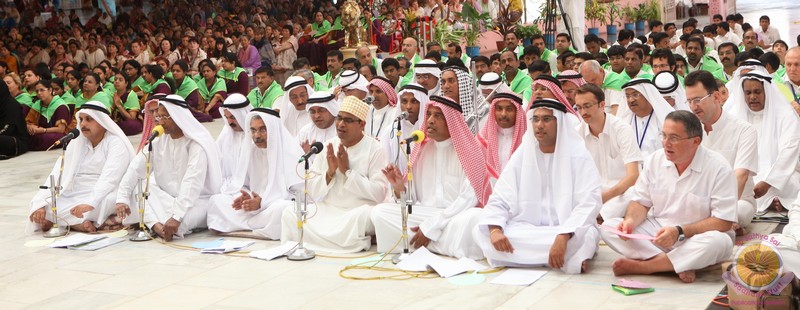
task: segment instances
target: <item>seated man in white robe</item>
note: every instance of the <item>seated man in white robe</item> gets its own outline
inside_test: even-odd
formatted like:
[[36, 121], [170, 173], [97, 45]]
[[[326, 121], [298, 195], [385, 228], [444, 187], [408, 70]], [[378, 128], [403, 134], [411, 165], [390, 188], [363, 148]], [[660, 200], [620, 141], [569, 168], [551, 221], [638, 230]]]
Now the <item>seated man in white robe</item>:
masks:
[[522, 105], [522, 98], [514, 92], [507, 93], [498, 93], [493, 96], [490, 109], [489, 116], [478, 137], [486, 153], [487, 162], [492, 170], [494, 175], [499, 175], [502, 171], [512, 155], [522, 143], [522, 138], [527, 129], [527, 123], [525, 120], [525, 112]]
[[654, 240], [628, 239], [601, 228], [601, 236], [611, 249], [625, 256], [613, 262], [612, 269], [616, 276], [632, 274], [649, 274], [661, 272], [676, 272], [682, 281], [690, 283], [695, 281], [695, 271], [730, 259], [733, 249], [734, 233], [731, 228], [737, 220], [736, 209], [737, 192], [733, 170], [721, 155], [702, 146], [703, 130], [699, 119], [689, 111], [673, 111], [666, 117], [663, 130], [663, 150], [656, 151], [645, 162], [645, 166], [634, 188], [634, 195], [624, 218], [608, 219], [602, 224], [621, 232], [652, 236]]
[[716, 83], [715, 77], [709, 72], [702, 70], [698, 70], [687, 75], [685, 80], [688, 105], [700, 120], [704, 128], [704, 136], [702, 145], [722, 155], [734, 170], [737, 183], [737, 223], [733, 226], [739, 236], [745, 232], [741, 229], [749, 226], [756, 211], [756, 201], [754, 197], [754, 185], [753, 176], [758, 172], [758, 147], [756, 130], [746, 121], [740, 119], [732, 118], [730, 114], [723, 111], [722, 103], [722, 96]]
[[404, 174], [407, 169], [408, 157], [411, 155], [409, 151], [412, 144], [400, 145], [400, 141], [409, 138], [413, 132], [419, 129], [425, 118], [425, 110], [429, 101], [429, 97], [425, 88], [418, 84], [414, 83], [410, 83], [402, 87], [398, 95], [400, 109], [394, 117], [394, 121], [390, 131], [382, 133], [383, 137], [379, 139], [387, 153], [387, 157], [390, 163], [398, 167]]
[[367, 97], [369, 93], [368, 85], [369, 81], [362, 75], [356, 71], [346, 70], [342, 72], [339, 84], [334, 90], [333, 93], [339, 103], [342, 104], [345, 97], [348, 96], [353, 96], [363, 101], [367, 101]]
[[277, 111], [263, 108], [255, 108], [247, 115], [245, 123], [249, 128], [250, 138], [243, 147], [237, 162], [237, 167], [230, 185], [223, 185], [220, 193], [211, 197], [212, 205], [208, 211], [208, 226], [210, 230], [225, 233], [240, 231], [249, 231], [260, 237], [275, 240], [280, 239], [282, 214], [285, 208], [293, 208], [294, 204], [291, 200], [294, 196], [289, 190], [289, 186], [303, 182], [297, 173], [295, 160], [303, 155], [302, 151], [294, 138], [282, 125]]
[[191, 233], [193, 229], [206, 227], [206, 219], [210, 196], [219, 193], [222, 181], [218, 150], [213, 138], [208, 131], [192, 116], [189, 105], [180, 96], [170, 95], [159, 99], [158, 111], [155, 117], [159, 124], [163, 126], [164, 134], [152, 141], [152, 150], [143, 151], [136, 155], [124, 176], [117, 191], [116, 210], [118, 218], [125, 219], [122, 224], [131, 224], [139, 222], [139, 217], [136, 193], [138, 180], [145, 180], [146, 154], [150, 155], [152, 171], [144, 215], [144, 224], [166, 241], [171, 241], [174, 236], [181, 238], [185, 235]]
[[309, 85], [306, 80], [301, 77], [293, 76], [286, 79], [284, 90], [284, 95], [277, 100], [282, 123], [293, 136], [297, 136], [300, 129], [311, 122], [306, 106], [310, 95], [315, 92]]
[[800, 273], [800, 200], [795, 200], [790, 207], [788, 214], [789, 222], [784, 228], [781, 234], [773, 234], [769, 237], [776, 240], [778, 250], [782, 257], [784, 265], [784, 271], [793, 271], [796, 275]]
[[[411, 160], [413, 176], [412, 188], [406, 188], [406, 179], [396, 166], [389, 166], [383, 170], [394, 191], [395, 198], [404, 201], [408, 192], [414, 204], [408, 219], [410, 242], [412, 248], [425, 247], [434, 252], [448, 256], [480, 259], [484, 256], [470, 234], [472, 228], [476, 225], [480, 211], [479, 207], [483, 206], [491, 193], [491, 186], [485, 158], [482, 152], [475, 149], [479, 142], [471, 133], [463, 119], [461, 107], [449, 98], [433, 96], [427, 106], [426, 117], [421, 129], [426, 133], [425, 139], [418, 145], [413, 148]], [[371, 217], [375, 224], [378, 252], [387, 252], [401, 239], [402, 227], [400, 209], [397, 203], [386, 203], [376, 207]], [[402, 247], [395, 247], [394, 252], [402, 251]]]
[[[69, 225], [73, 230], [85, 232], [94, 232], [98, 229], [114, 229], [121, 228], [120, 223], [114, 216], [114, 205], [116, 197], [116, 187], [126, 170], [134, 154], [132, 146], [124, 133], [110, 117], [107, 109], [101, 102], [89, 101], [75, 114], [81, 134], [70, 142], [65, 152], [63, 172], [60, 179], [62, 188], [60, 196], [56, 200], [58, 224], [62, 226]], [[51, 189], [40, 189], [30, 203], [30, 220], [34, 225], [35, 230], [48, 231], [55, 221], [50, 205], [51, 199]], [[62, 160], [58, 159], [50, 174], [58, 181]], [[51, 186], [48, 176], [44, 184], [47, 188]]]
[[593, 257], [598, 247], [599, 233], [593, 224], [601, 207], [600, 178], [591, 156], [575, 130], [576, 120], [567, 114], [564, 104], [552, 99], [538, 99], [533, 102], [531, 110], [531, 128], [527, 133], [520, 148], [513, 156], [501, 175], [473, 233], [475, 239], [492, 266], [528, 267], [546, 265], [574, 275], [586, 270], [585, 262]]
[[397, 104], [398, 98], [389, 80], [382, 77], [375, 77], [369, 83], [368, 87], [370, 94], [374, 99], [371, 104], [369, 112], [367, 116], [365, 131], [366, 135], [375, 138], [379, 140], [387, 132], [391, 131], [393, 120], [397, 113]]
[[[363, 131], [369, 106], [355, 97], [346, 96], [336, 119], [337, 137], [329, 141], [320, 155], [310, 168], [311, 178], [308, 182], [308, 194], [315, 199], [316, 203], [309, 203], [309, 212], [313, 214], [303, 226], [305, 246], [312, 250], [335, 253], [353, 253], [369, 249], [371, 245], [371, 237], [374, 233], [374, 227], [370, 218], [370, 213], [375, 205], [385, 201], [388, 196], [388, 185], [380, 170], [387, 165], [386, 154], [378, 141], [366, 136]], [[298, 240], [297, 217], [295, 210], [287, 207], [283, 213], [281, 237], [282, 242]]]
[[307, 107], [312, 123], [308, 124], [301, 128], [297, 136], [300, 145], [304, 153], [309, 151], [312, 145], [316, 142], [325, 142], [336, 137], [335, 115], [338, 115], [339, 105], [332, 94], [324, 91], [319, 91], [310, 95], [308, 100]]
[[229, 182], [236, 168], [236, 164], [242, 147], [249, 138], [240, 124], [244, 124], [245, 118], [247, 114], [252, 108], [252, 106], [247, 98], [243, 94], [233, 93], [226, 98], [220, 108], [226, 121], [226, 126], [223, 127], [216, 141], [221, 157], [221, 169], [223, 177], [223, 184]]
[[600, 175], [603, 207], [600, 211], [601, 219], [615, 218], [624, 216], [631, 197], [631, 189], [639, 176], [639, 166], [643, 160], [640, 150], [630, 138], [633, 134], [632, 128], [613, 115], [606, 112], [605, 92], [599, 87], [593, 84], [586, 84], [577, 89], [575, 97], [577, 110], [583, 120], [578, 131], [591, 155]]
[[650, 154], [657, 150], [663, 149], [660, 139], [660, 134], [667, 114], [675, 110], [669, 104], [661, 95], [650, 80], [642, 78], [636, 78], [624, 84], [622, 88], [627, 100], [627, 104], [620, 105], [616, 115], [623, 123], [628, 124], [634, 129], [634, 134], [632, 137], [637, 145], [646, 161]]
[[771, 208], [781, 212], [796, 199], [800, 190], [800, 173], [796, 172], [800, 155], [800, 131], [794, 130], [800, 126], [797, 115], [782, 95], [769, 76], [754, 71], [741, 76], [741, 87], [734, 85], [733, 91], [724, 107], [725, 112], [733, 118], [743, 120], [753, 125], [758, 135], [758, 171], [754, 178], [754, 195], [756, 199], [758, 213], [765, 213]]

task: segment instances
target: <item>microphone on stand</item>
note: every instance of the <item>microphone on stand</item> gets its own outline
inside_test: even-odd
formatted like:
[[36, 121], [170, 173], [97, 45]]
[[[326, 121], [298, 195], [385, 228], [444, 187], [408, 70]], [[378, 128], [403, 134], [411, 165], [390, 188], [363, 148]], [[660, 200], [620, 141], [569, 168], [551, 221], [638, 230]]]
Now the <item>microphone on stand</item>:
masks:
[[401, 140], [400, 144], [408, 144], [416, 142], [417, 143], [421, 142], [425, 138], [425, 134], [420, 130], [415, 130], [417, 131], [412, 132], [409, 138], [408, 138]]
[[57, 141], [46, 150], [48, 151], [54, 147], [57, 146], [64, 144], [68, 142], [76, 137], [80, 135], [80, 130], [76, 128], [74, 128], [66, 135]]
[[313, 144], [308, 152], [302, 156], [298, 162], [299, 163], [304, 162], [302, 161], [307, 161], [310, 156], [320, 153], [323, 150], [324, 146], [322, 142], [317, 141]]
[[163, 126], [159, 125], [158, 125], [154, 127], [150, 136], [148, 139], [148, 143], [152, 143], [152, 141], [156, 138], [160, 136], [164, 133], [164, 129]]
[[398, 120], [408, 119], [408, 114], [409, 116], [408, 112], [405, 111], [401, 113], [396, 117], [396, 120], [400, 121]]
[[370, 105], [374, 102], [375, 98], [372, 96], [366, 96], [364, 100], [362, 101], [364, 102], [369, 105]]
[[395, 121], [397, 125], [398, 138], [399, 136], [399, 135], [402, 130], [401, 120], [409, 118], [408, 117], [408, 112], [406, 112], [404, 111], [397, 116], [395, 120]]

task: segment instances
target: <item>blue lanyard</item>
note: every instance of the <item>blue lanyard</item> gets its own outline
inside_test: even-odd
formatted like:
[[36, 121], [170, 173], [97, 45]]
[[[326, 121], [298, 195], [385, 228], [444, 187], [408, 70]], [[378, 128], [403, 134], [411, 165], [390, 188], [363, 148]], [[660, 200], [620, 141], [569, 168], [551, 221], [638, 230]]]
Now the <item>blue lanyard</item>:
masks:
[[789, 85], [791, 88], [791, 89], [793, 96], [793, 100], [799, 104], [800, 104], [800, 99], [798, 99], [797, 94], [796, 95], [795, 90], [793, 85], [790, 81]]
[[638, 146], [641, 150], [646, 134], [647, 131], [649, 127], [650, 121], [652, 117], [654, 110], [650, 112], [650, 114], [645, 125], [641, 138], [640, 140], [639, 138], [638, 123], [637, 118], [634, 114], [634, 123], [636, 131], [636, 137]]

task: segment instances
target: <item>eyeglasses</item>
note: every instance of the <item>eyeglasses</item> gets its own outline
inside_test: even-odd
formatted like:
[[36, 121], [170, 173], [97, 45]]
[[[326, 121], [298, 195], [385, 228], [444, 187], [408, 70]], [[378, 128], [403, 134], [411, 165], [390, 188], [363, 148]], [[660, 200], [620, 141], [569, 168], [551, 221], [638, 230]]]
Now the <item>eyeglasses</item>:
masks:
[[584, 110], [591, 108], [594, 105], [600, 103], [590, 103], [582, 106], [578, 105], [575, 105], [575, 108], [577, 111]]
[[429, 74], [418, 74], [415, 76], [417, 80], [421, 81], [422, 80], [427, 80], [433, 76]]
[[263, 128], [254, 129], [256, 128], [250, 128], [250, 133], [252, 134], [259, 133], [263, 134], [267, 133], [267, 128], [265, 127], [261, 127]]
[[361, 120], [359, 119], [352, 118], [346, 117], [336, 116], [335, 120], [338, 122], [343, 122], [347, 124], [351, 124], [355, 122], [361, 122]]
[[155, 115], [154, 118], [156, 121], [160, 121], [164, 119], [171, 119], [171, 116], [168, 115], [164, 116], [159, 115]]
[[699, 103], [712, 95], [713, 94], [707, 94], [707, 95], [701, 98], [695, 98], [687, 100], [686, 103], [688, 105], [695, 105], [699, 104]]
[[629, 95], [627, 94], [625, 94], [626, 99], [631, 100], [637, 100], [641, 97], [641, 93], [636, 92]]
[[659, 135], [662, 141], [666, 141], [671, 144], [674, 144], [681, 141], [690, 139], [695, 137], [688, 137], [682, 138], [674, 135], [666, 136], [663, 132], [659, 134]]

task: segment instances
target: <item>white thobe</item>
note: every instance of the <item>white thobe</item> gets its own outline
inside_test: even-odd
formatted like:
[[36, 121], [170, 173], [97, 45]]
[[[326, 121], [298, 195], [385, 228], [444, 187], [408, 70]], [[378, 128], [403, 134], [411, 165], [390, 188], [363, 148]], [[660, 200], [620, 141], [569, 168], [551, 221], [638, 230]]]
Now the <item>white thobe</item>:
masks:
[[[301, 128], [308, 124], [312, 124], [309, 112], [305, 109], [301, 110], [296, 110], [293, 104], [285, 97], [281, 97], [282, 99], [276, 99], [276, 102], [279, 102], [280, 117], [284, 126], [293, 136], [297, 136]], [[288, 96], [288, 91], [284, 96]]]
[[[297, 135], [298, 142], [301, 146], [306, 140], [309, 144], [313, 144], [315, 142], [321, 142], [327, 146], [327, 141], [337, 137], [336, 126], [333, 124], [325, 129], [318, 128], [312, 121], [311, 123], [307, 124], [301, 128]], [[308, 158], [311, 164], [317, 156], [316, 154]]]
[[[381, 170], [388, 165], [385, 153], [379, 142], [371, 137], [365, 136], [356, 145], [347, 148], [350, 170], [343, 174], [337, 169], [330, 183], [325, 183], [328, 164], [324, 157], [314, 162], [309, 172], [315, 176], [308, 181], [309, 193], [318, 203], [308, 205], [309, 217], [304, 227], [304, 240], [306, 247], [319, 251], [337, 253], [351, 253], [369, 249], [371, 244], [369, 235], [374, 234], [374, 227], [370, 219], [370, 213], [373, 207], [387, 199], [388, 183]], [[288, 208], [283, 211], [281, 238], [282, 242], [298, 240], [299, 234], [296, 224], [297, 220], [296, 211], [292, 208]], [[334, 153], [338, 150], [340, 143], [339, 137], [329, 141], [333, 146]]]
[[382, 137], [380, 141], [386, 152], [389, 163], [398, 167], [404, 175], [407, 170], [408, 158], [411, 155], [406, 144], [398, 145], [398, 139], [408, 139], [414, 131], [419, 130], [419, 126], [421, 125], [421, 121], [417, 120], [416, 124], [412, 124], [407, 120], [405, 119], [400, 121], [401, 123], [401, 132], [399, 138], [395, 126], [385, 133], [381, 133]]
[[[205, 181], [208, 170], [208, 158], [206, 152], [200, 144], [186, 137], [175, 139], [168, 136], [163, 136], [153, 141], [153, 150], [151, 158], [152, 173], [150, 181], [150, 195], [146, 203], [144, 218], [145, 224], [150, 228], [157, 223], [165, 223], [171, 218], [181, 222], [176, 235], [181, 238], [193, 229], [206, 226], [206, 217], [210, 197], [219, 191], [219, 184], [213, 185]], [[117, 196], [117, 203], [127, 204], [131, 210], [131, 214], [125, 219], [124, 224], [132, 224], [139, 221], [137, 209], [136, 185], [138, 180], [145, 179], [146, 149], [135, 156], [120, 184]]]
[[366, 125], [364, 131], [366, 135], [378, 139], [385, 135], [385, 133], [391, 131], [394, 123], [394, 117], [396, 116], [398, 108], [393, 106], [387, 105], [380, 109], [377, 109], [371, 105], [365, 121]]
[[[477, 226], [473, 231], [474, 237], [491, 266], [526, 267], [548, 265], [549, 253], [554, 241], [559, 234], [575, 234], [568, 240], [562, 270], [567, 273], [580, 273], [583, 262], [593, 257], [598, 247], [599, 233], [593, 225], [601, 205], [600, 180], [589, 157], [570, 157], [572, 171], [554, 171], [554, 153], [544, 154], [538, 147], [533, 146], [535, 159], [532, 163], [538, 166], [540, 184], [523, 184], [523, 174], [533, 173], [530, 160], [524, 157], [533, 155], [524, 151], [519, 151], [514, 154], [498, 180], [494, 191], [482, 213]], [[501, 252], [496, 250], [490, 240], [489, 225], [499, 226], [514, 248], [514, 253]], [[552, 184], [553, 174], [568, 174], [572, 190], [568, 195], [572, 203], [559, 206], [560, 196], [564, 195], [558, 184]], [[525, 188], [531, 186], [541, 186], [538, 188]]]
[[785, 271], [792, 271], [796, 274], [800, 274], [800, 200], [795, 200], [793, 204], [788, 209], [789, 222], [784, 228], [782, 234], [774, 234], [770, 236], [778, 241], [778, 250], [782, 255]]
[[231, 207], [235, 198], [242, 196], [240, 192], [223, 193], [212, 196], [210, 200], [210, 207], [208, 211], [208, 228], [222, 232], [251, 231], [255, 234], [268, 239], [276, 240], [280, 239], [281, 227], [281, 219], [283, 210], [294, 205], [290, 199], [292, 198], [287, 189], [283, 189], [283, 199], [268, 201], [264, 198], [270, 195], [262, 191], [267, 188], [267, 178], [270, 160], [267, 155], [266, 149], [254, 149], [251, 157], [243, 190], [256, 193], [262, 198], [260, 209], [253, 211], [235, 210]]
[[642, 155], [646, 161], [650, 154], [654, 153], [655, 151], [663, 149], [660, 136], [663, 126], [654, 110], [651, 115], [652, 116], [639, 117], [634, 114], [627, 120], [623, 120], [634, 129], [633, 133], [634, 141], [640, 150]]
[[500, 159], [499, 166], [500, 171], [497, 172], [500, 173], [508, 162], [512, 154], [513, 138], [515, 126], [508, 128], [499, 128], [497, 137], [498, 141], [498, 158]]
[[227, 184], [230, 180], [236, 169], [237, 161], [239, 157], [244, 141], [249, 138], [244, 131], [240, 132], [231, 130], [231, 138], [224, 142], [217, 140], [217, 144], [219, 148], [221, 160], [221, 169], [223, 177], [223, 184]]
[[[679, 175], [673, 163], [667, 160], [663, 150], [655, 152], [645, 163], [645, 167], [635, 185], [633, 200], [650, 209], [647, 218], [633, 230], [633, 234], [642, 234], [653, 236], [663, 227], [692, 224], [711, 217], [735, 223], [737, 219], [736, 208], [737, 188], [733, 170], [722, 156], [717, 153], [700, 146], [683, 174]], [[676, 243], [669, 249], [661, 249], [648, 240], [631, 239], [624, 241], [614, 234], [601, 229], [602, 239], [614, 250], [630, 259], [646, 260], [664, 252], [672, 264], [676, 273], [703, 268], [729, 259], [732, 254], [734, 235], [733, 231], [722, 232], [714, 230], [698, 234]], [[616, 228], [623, 218], [613, 218], [605, 221], [603, 225]]]
[[[788, 206], [797, 198], [800, 191], [800, 174], [797, 170], [800, 153], [800, 141], [794, 139], [792, 134], [780, 132], [781, 136], [768, 139], [762, 136], [763, 114], [763, 110], [759, 112], [749, 111], [747, 115], [749, 123], [755, 128], [761, 141], [773, 141], [778, 144], [778, 152], [777, 156], [770, 166], [765, 165], [770, 160], [766, 158], [759, 158], [759, 171], [754, 177], [754, 183], [757, 184], [762, 181], [771, 185], [771, 187], [764, 196], [757, 199], [758, 212], [762, 212], [768, 209], [775, 198], [779, 199], [783, 206]], [[781, 122], [778, 128], [792, 128], [796, 122], [789, 122], [786, 118], [782, 117], [776, 120], [769, 120], [772, 122]], [[760, 147], [767, 147], [761, 144]], [[758, 155], [765, 156], [763, 153]]]
[[[585, 144], [592, 157], [600, 175], [602, 183], [601, 191], [606, 191], [621, 181], [626, 175], [626, 164], [636, 162], [642, 162], [643, 158], [641, 152], [633, 140], [626, 138], [633, 135], [633, 129], [611, 114], [606, 113], [603, 129], [596, 137], [591, 133], [588, 124], [582, 122], [579, 132], [584, 139]], [[622, 194], [606, 201], [600, 211], [601, 216], [606, 219], [624, 216], [631, 197], [632, 187]]]
[[[409, 228], [418, 226], [424, 235], [431, 240], [427, 248], [433, 252], [455, 257], [465, 257], [473, 259], [482, 259], [483, 255], [475, 243], [470, 232], [477, 222], [479, 213], [477, 197], [463, 169], [451, 140], [441, 142], [431, 141], [422, 150], [412, 169], [414, 177], [411, 192], [414, 203], [408, 222]], [[399, 203], [387, 203], [376, 206], [371, 217], [375, 224], [378, 252], [387, 252], [391, 250], [395, 253], [402, 251], [402, 246], [393, 247], [401, 237], [401, 217]], [[408, 235], [412, 237], [415, 233], [408, 230]]]
[[751, 222], [756, 211], [756, 201], [754, 197], [753, 186], [754, 188], [753, 175], [757, 174], [758, 168], [757, 135], [755, 129], [745, 121], [733, 118], [723, 112], [717, 122], [712, 125], [711, 132], [703, 131], [704, 135], [702, 145], [722, 155], [734, 170], [741, 169], [748, 170], [750, 174], [747, 179], [741, 196], [737, 203], [738, 224], [743, 227], [747, 227]]
[[[59, 225], [76, 225], [88, 221], [94, 222], [96, 227], [100, 227], [109, 216], [115, 213], [116, 188], [125, 173], [131, 159], [124, 144], [131, 143], [111, 134], [106, 134], [96, 147], [92, 147], [90, 143], [83, 144], [84, 148], [76, 151], [74, 156], [80, 158], [73, 177], [70, 183], [66, 184], [56, 202]], [[47, 221], [54, 222], [50, 208], [51, 194], [49, 189], [42, 189], [36, 194], [31, 203], [30, 214], [44, 206]], [[83, 218], [77, 218], [69, 212], [79, 204], [85, 204], [95, 207], [92, 211], [84, 213]], [[61, 164], [60, 158], [55, 164], [50, 174], [55, 176], [57, 183]], [[49, 186], [49, 177], [44, 185]], [[71, 161], [67, 158], [65, 164]], [[39, 229], [37, 224], [35, 229]]]

